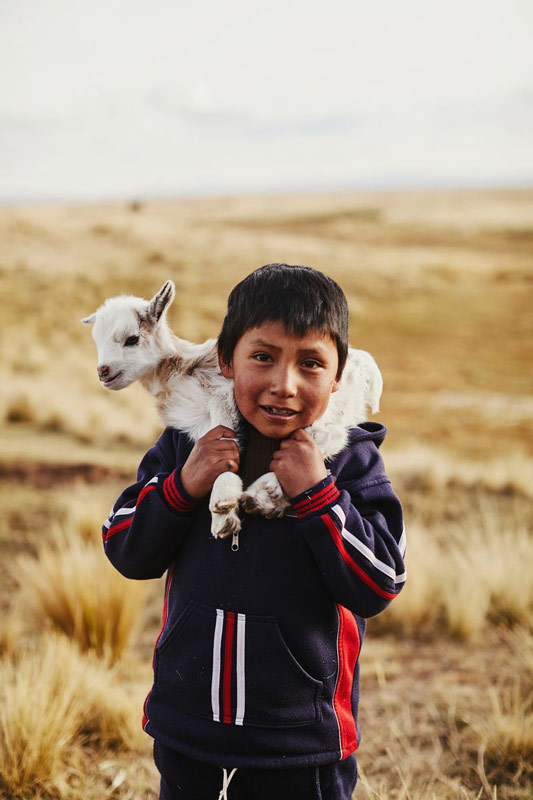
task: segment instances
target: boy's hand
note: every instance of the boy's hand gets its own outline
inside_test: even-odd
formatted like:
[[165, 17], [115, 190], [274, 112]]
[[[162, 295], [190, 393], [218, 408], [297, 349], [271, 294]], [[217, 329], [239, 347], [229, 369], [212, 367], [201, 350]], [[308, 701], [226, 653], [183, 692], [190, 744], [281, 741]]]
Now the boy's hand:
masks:
[[291, 498], [305, 491], [328, 476], [328, 472], [325, 467], [323, 457], [317, 445], [311, 436], [304, 429], [298, 429], [291, 434], [291, 436], [281, 442], [280, 447], [273, 455], [273, 460], [270, 465], [270, 469], [274, 472], [286, 494]]
[[204, 497], [211, 491], [214, 481], [221, 473], [229, 471], [236, 473], [238, 471], [240, 456], [236, 440], [235, 432], [225, 426], [219, 425], [211, 430], [196, 442], [190, 454], [181, 471], [181, 481], [186, 491], [191, 497], [199, 499]]

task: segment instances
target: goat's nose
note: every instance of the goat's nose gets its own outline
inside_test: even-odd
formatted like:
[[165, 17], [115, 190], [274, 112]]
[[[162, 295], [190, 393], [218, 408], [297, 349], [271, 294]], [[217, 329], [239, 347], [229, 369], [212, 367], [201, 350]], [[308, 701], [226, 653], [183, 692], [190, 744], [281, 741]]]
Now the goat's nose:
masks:
[[97, 370], [99, 378], [102, 379], [108, 376], [110, 371], [110, 369], [108, 365], [101, 365], [103, 366], [98, 366]]

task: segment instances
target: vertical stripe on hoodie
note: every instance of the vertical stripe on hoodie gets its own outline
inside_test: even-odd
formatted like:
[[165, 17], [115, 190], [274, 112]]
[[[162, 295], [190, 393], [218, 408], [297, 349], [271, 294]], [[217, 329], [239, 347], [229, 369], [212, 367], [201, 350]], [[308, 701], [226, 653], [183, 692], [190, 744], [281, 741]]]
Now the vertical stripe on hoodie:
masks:
[[333, 702], [339, 728], [341, 759], [351, 754], [357, 747], [357, 730], [352, 707], [352, 691], [356, 666], [360, 648], [360, 641], [359, 632], [353, 614], [348, 610], [339, 604], [336, 604], [339, 617], [339, 625], [337, 641], [338, 659], [338, 677]]
[[232, 675], [233, 645], [235, 622], [235, 616], [234, 612], [227, 612], [224, 653], [223, 690], [223, 722], [227, 724], [231, 724], [231, 693]]
[[235, 724], [243, 726], [245, 707], [245, 624], [246, 618], [244, 614], [239, 613], [237, 619], [237, 703]]
[[213, 665], [212, 674], [211, 695], [213, 718], [214, 722], [220, 722], [220, 714], [219, 693], [221, 669], [221, 648], [224, 619], [224, 612], [220, 609], [216, 609], [216, 619], [213, 646]]
[[[245, 710], [245, 640], [246, 618], [245, 614], [217, 609], [213, 641], [213, 658], [211, 688], [211, 700], [213, 721], [243, 726]], [[235, 673], [236, 698], [232, 697], [233, 679]], [[233, 717], [232, 710], [235, 706], [235, 716]], [[234, 660], [234, 649], [236, 652]]]

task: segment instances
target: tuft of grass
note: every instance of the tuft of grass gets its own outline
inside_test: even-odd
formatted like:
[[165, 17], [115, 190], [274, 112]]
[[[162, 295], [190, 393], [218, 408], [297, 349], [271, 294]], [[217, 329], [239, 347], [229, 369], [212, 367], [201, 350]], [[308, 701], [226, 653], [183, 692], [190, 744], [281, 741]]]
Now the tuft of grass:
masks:
[[19, 394], [7, 404], [5, 411], [5, 421], [10, 424], [27, 423], [35, 422], [37, 416], [35, 408], [29, 397], [25, 394]]
[[495, 784], [503, 783], [513, 791], [512, 797], [529, 797], [529, 792], [533, 778], [533, 695], [531, 691], [526, 695], [520, 683], [516, 682], [514, 686], [498, 693], [495, 687], [490, 687], [489, 691], [490, 711], [487, 717], [472, 723], [481, 740], [478, 750], [478, 773], [486, 790]]
[[460, 486], [478, 490], [483, 489], [508, 495], [533, 496], [533, 460], [523, 452], [509, 451], [494, 460], [469, 461], [438, 448], [417, 444], [396, 450], [387, 451], [386, 461], [388, 470], [398, 491], [422, 491], [430, 494], [451, 486]]
[[428, 530], [418, 521], [407, 527], [408, 546], [406, 560], [408, 576], [406, 587], [383, 616], [372, 622], [374, 630], [399, 634], [430, 636], [444, 632], [466, 641], [475, 639], [487, 626], [500, 624], [530, 627], [533, 613], [533, 539], [525, 521], [518, 516], [506, 516], [496, 501], [485, 498], [479, 507], [473, 498], [471, 512], [462, 525], [457, 521], [442, 524], [438, 531]]
[[499, 697], [493, 686], [490, 690], [491, 713], [489, 718], [486, 722], [485, 737], [485, 754], [488, 759], [499, 766], [507, 766], [515, 763], [518, 769], [522, 763], [533, 765], [533, 692], [526, 696], [521, 686], [517, 683]]
[[[113, 495], [113, 491], [107, 482], [102, 485], [89, 485], [80, 480], [78, 480], [72, 484], [67, 496], [61, 496], [59, 501], [60, 511], [58, 518], [61, 524], [61, 528], [72, 532], [80, 539], [87, 543], [92, 543], [101, 547], [101, 529], [102, 523], [107, 517], [110, 510], [110, 499]], [[120, 490], [120, 484], [118, 484], [117, 495]]]
[[3, 614], [0, 623], [0, 655], [6, 657], [12, 657], [18, 648], [21, 635], [21, 619], [11, 611], [7, 613]]
[[79, 760], [79, 748], [89, 744], [119, 748], [136, 747], [139, 741], [137, 713], [132, 714], [130, 700], [117, 683], [114, 673], [92, 657], [82, 656], [76, 646], [65, 638], [55, 635], [44, 639], [37, 650], [25, 653], [17, 662], [8, 658], [0, 663], [0, 787], [10, 799], [35, 797], [55, 790], [61, 798], [68, 798], [67, 777], [70, 765]]
[[37, 559], [23, 555], [17, 560], [15, 576], [22, 586], [22, 592], [37, 624], [41, 626], [48, 624], [75, 640], [82, 651], [92, 650], [100, 657], [114, 664], [123, 655], [137, 630], [146, 598], [146, 587], [144, 583], [124, 579], [108, 562], [101, 547], [83, 540], [79, 535], [68, 533], [58, 526], [54, 528], [54, 543], [40, 546]]

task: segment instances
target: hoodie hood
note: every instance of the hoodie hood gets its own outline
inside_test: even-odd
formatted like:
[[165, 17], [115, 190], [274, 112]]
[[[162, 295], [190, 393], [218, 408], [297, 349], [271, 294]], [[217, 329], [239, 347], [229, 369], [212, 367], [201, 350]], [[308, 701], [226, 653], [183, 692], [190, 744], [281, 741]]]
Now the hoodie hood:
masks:
[[372, 440], [379, 449], [385, 438], [387, 430], [385, 426], [380, 423], [370, 421], [362, 423], [355, 427], [351, 428], [349, 438], [349, 443], [353, 443], [366, 440]]

